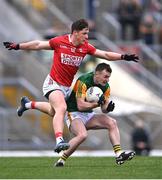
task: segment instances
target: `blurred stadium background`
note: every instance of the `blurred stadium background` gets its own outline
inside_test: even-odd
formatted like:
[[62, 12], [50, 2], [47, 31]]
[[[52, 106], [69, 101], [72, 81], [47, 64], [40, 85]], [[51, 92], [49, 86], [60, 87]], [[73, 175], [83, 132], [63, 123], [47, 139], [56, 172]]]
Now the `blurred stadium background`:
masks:
[[[33, 110], [26, 112], [23, 117], [19, 118], [16, 113], [16, 109], [20, 101], [21, 96], [25, 95], [34, 100], [45, 100], [42, 95], [42, 85], [45, 78], [49, 71], [52, 60], [52, 52], [48, 51], [31, 52], [19, 51], [18, 52], [12, 51], [9, 52], [1, 46], [3, 41], [9, 41], [22, 42], [37, 39], [46, 39], [69, 32], [71, 22], [82, 17], [88, 19], [92, 30], [89, 36], [90, 40], [96, 47], [111, 51], [133, 53], [137, 53], [141, 59], [140, 63], [116, 62], [111, 64], [113, 71], [110, 81], [112, 98], [116, 104], [116, 108], [111, 115], [117, 119], [121, 135], [121, 140], [123, 149], [131, 149], [131, 133], [135, 126], [135, 122], [139, 119], [143, 121], [150, 134], [153, 150], [162, 150], [162, 146], [161, 142], [162, 136], [162, 116], [161, 112], [162, 106], [162, 49], [160, 38], [162, 26], [162, 10], [160, 6], [153, 8], [157, 1], [146, 0], [138, 0], [142, 8], [141, 19], [147, 14], [151, 14], [155, 20], [156, 31], [153, 33], [155, 41], [151, 44], [147, 44], [140, 36], [137, 40], [132, 38], [132, 29], [128, 28], [125, 41], [121, 37], [121, 26], [118, 20], [118, 15], [116, 8], [120, 6], [120, 0], [66, 0], [6, 0], [1, 2], [0, 11], [0, 38], [1, 42], [0, 65], [0, 149], [1, 153], [5, 151], [22, 150], [52, 150], [54, 146], [52, 123], [51, 118], [44, 114]], [[107, 135], [106, 131], [91, 131], [87, 140], [80, 146], [79, 150], [112, 150], [111, 143], [107, 140]], [[87, 56], [85, 61], [80, 68], [78, 75], [85, 72], [93, 70], [96, 64], [102, 61]], [[71, 137], [66, 127], [64, 131], [67, 140]], [[162, 1], [157, 2], [161, 5]]]

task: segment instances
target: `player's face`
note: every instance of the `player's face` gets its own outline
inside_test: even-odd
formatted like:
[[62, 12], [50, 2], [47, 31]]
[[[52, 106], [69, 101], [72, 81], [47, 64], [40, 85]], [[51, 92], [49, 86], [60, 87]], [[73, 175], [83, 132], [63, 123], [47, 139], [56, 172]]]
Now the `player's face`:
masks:
[[77, 31], [76, 33], [76, 37], [78, 44], [82, 44], [88, 40], [88, 36], [89, 30], [88, 28], [85, 28], [80, 31]]
[[107, 70], [104, 70], [100, 72], [96, 72], [95, 77], [95, 83], [97, 84], [101, 84], [99, 85], [105, 86], [108, 81], [109, 83], [109, 79], [111, 75], [111, 73], [106, 71]]

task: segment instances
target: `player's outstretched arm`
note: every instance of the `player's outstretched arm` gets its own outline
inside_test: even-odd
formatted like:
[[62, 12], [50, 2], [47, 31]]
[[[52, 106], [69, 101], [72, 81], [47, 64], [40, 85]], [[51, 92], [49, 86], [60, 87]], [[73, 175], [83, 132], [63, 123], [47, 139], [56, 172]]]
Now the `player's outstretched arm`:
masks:
[[97, 49], [95, 53], [94, 52], [94, 56], [104, 59], [111, 61], [121, 60], [132, 61], [137, 62], [139, 61], [139, 57], [135, 54], [123, 54], [112, 52], [105, 51]]
[[45, 41], [35, 40], [33, 41], [32, 41], [21, 43], [7, 42], [3, 42], [3, 44], [5, 47], [6, 48], [9, 50], [21, 50], [19, 49], [24, 50], [51, 50], [51, 48], [49, 44], [49, 41]]

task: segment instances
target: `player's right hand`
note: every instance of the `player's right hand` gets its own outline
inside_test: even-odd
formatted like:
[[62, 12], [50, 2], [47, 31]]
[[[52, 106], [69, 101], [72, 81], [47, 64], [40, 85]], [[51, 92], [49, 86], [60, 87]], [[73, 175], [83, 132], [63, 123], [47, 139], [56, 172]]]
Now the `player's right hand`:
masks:
[[19, 50], [20, 49], [19, 44], [18, 44], [11, 42], [3, 42], [3, 44], [5, 47], [6, 48], [9, 50], [15, 49], [13, 50]]
[[105, 103], [105, 99], [104, 94], [102, 94], [99, 99], [98, 104], [99, 106], [104, 104]]

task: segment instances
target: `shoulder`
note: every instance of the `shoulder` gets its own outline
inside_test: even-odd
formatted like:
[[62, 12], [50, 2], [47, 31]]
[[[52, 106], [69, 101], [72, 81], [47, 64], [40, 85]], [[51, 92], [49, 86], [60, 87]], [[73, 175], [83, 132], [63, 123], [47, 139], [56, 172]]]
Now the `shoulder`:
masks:
[[67, 42], [68, 40], [68, 35], [66, 34], [67, 35], [63, 35], [55, 37], [50, 39], [49, 42], [50, 46], [54, 48], [59, 44], [61, 43], [59, 42]]
[[100, 87], [104, 93], [107, 92], [111, 91], [110, 90], [110, 86], [108, 82], [105, 86], [102, 86]]
[[88, 48], [96, 48], [90, 43], [88, 42], [90, 41], [85, 41], [87, 42], [84, 42], [83, 46], [87, 47]]
[[88, 54], [93, 55], [95, 53], [96, 49], [91, 43], [87, 42], [86, 41], [86, 45], [88, 52]]
[[90, 73], [87, 73], [83, 75], [82, 75], [78, 78], [81, 82], [86, 84], [88, 86], [92, 84], [93, 82], [93, 72], [88, 72]]
[[95, 48], [95, 46], [88, 42], [87, 41], [87, 46], [94, 48]]
[[105, 87], [105, 91], [111, 92], [110, 91], [110, 86], [108, 82]]
[[57, 36], [53, 38], [50, 39], [50, 41], [57, 41], [55, 42], [63, 40], [68, 40], [68, 35], [67, 34], [65, 35]]
[[110, 86], [108, 82], [106, 85], [106, 89], [110, 88]]
[[89, 72], [87, 73], [86, 73], [80, 76], [78, 79], [86, 79], [93, 76], [93, 72]]

